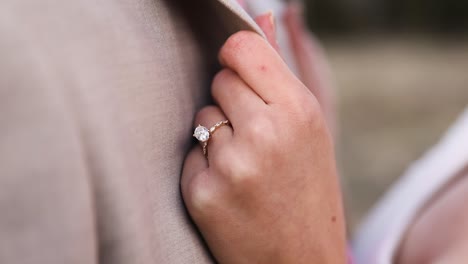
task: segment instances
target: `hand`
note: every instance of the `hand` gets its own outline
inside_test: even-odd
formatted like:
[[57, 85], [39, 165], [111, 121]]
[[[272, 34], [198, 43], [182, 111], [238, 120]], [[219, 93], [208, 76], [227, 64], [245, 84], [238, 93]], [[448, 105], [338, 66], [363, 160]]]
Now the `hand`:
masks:
[[201, 110], [196, 117], [195, 125], [201, 124], [208, 127], [222, 120], [229, 119], [232, 125], [219, 128], [210, 140], [208, 147], [208, 160], [204, 156], [200, 147], [196, 146], [189, 154], [184, 165], [181, 185], [183, 197], [189, 212], [198, 227], [216, 259], [221, 263], [345, 263], [346, 259], [344, 222], [331, 137], [317, 99], [289, 70], [275, 50], [262, 38], [255, 33], [243, 31], [230, 37], [220, 51], [219, 60], [225, 68], [217, 74], [212, 84], [212, 95], [219, 106], [209, 106]]
[[[335, 96], [335, 91], [329, 64], [324, 52], [320, 44], [306, 28], [302, 12], [302, 8], [297, 2], [292, 2], [287, 5], [284, 13], [281, 18], [283, 21], [289, 37], [289, 44], [293, 53], [295, 65], [298, 71], [298, 77], [312, 92], [320, 104], [330, 130], [335, 136], [337, 131]], [[254, 18], [264, 32], [269, 43], [277, 52], [281, 54], [280, 49], [276, 40], [276, 30], [273, 21], [273, 14], [270, 12]]]
[[289, 36], [289, 42], [294, 54], [299, 75], [299, 79], [310, 89], [320, 104], [330, 130], [336, 136], [337, 128], [335, 105], [335, 91], [329, 64], [324, 52], [320, 44], [306, 28], [302, 12], [303, 8], [296, 2], [290, 2], [287, 7], [283, 17]]

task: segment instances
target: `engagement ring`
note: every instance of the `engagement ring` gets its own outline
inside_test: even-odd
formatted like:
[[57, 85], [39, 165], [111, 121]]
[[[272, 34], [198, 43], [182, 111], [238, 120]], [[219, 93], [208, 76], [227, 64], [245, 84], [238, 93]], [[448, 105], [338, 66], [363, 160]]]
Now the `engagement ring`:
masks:
[[204, 155], [207, 156], [207, 149], [208, 143], [210, 139], [217, 129], [225, 125], [229, 125], [229, 121], [228, 120], [224, 120], [217, 123], [209, 129], [201, 125], [199, 125], [195, 128], [193, 136], [202, 144], [203, 152]]

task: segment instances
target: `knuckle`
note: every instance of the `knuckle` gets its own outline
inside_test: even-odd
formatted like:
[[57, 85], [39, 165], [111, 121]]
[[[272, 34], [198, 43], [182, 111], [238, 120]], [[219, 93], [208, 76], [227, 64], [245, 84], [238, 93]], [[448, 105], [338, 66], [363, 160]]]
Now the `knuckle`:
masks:
[[225, 43], [221, 49], [220, 53], [220, 57], [225, 61], [229, 62], [236, 59], [243, 53], [251, 48], [253, 43], [257, 42], [261, 38], [258, 34], [248, 31], [239, 31], [228, 38]]
[[190, 180], [183, 183], [182, 188], [182, 193], [184, 201], [188, 208], [190, 213], [193, 217], [198, 219], [203, 217], [214, 205], [213, 192], [210, 188], [207, 188], [206, 180], [208, 172], [204, 170], [190, 179]]
[[266, 117], [262, 118], [252, 118], [248, 124], [247, 123], [246, 133], [247, 131], [249, 137], [252, 142], [259, 142], [263, 143], [267, 142], [271, 142], [275, 140], [273, 131], [274, 129], [273, 123]]
[[229, 174], [229, 182], [235, 189], [243, 191], [254, 188], [259, 180], [260, 176], [258, 166], [252, 163], [253, 162], [248, 162], [244, 159], [236, 158], [238, 159], [231, 159], [232, 164], [231, 171]]
[[240, 31], [230, 36], [226, 41], [224, 45], [222, 50], [228, 50], [235, 51], [242, 50], [246, 45], [252, 37], [254, 35], [250, 32], [246, 31]]
[[320, 106], [318, 102], [314, 96], [305, 96], [298, 99], [293, 108], [293, 113], [296, 117], [299, 122], [304, 123], [310, 124], [314, 124], [322, 119], [322, 112]]
[[257, 179], [260, 175], [259, 173], [258, 164], [251, 159], [243, 155], [235, 155], [233, 151], [228, 151], [230, 150], [226, 149], [223, 155], [218, 155], [213, 158], [213, 164], [218, 174], [222, 176], [225, 180], [232, 190], [245, 190], [256, 184]]

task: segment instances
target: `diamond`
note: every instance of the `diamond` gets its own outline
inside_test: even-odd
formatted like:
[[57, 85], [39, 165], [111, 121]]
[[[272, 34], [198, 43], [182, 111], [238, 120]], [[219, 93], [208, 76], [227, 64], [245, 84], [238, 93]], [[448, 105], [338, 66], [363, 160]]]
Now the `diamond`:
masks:
[[210, 133], [208, 129], [206, 127], [199, 125], [195, 130], [193, 136], [198, 140], [202, 142], [204, 142], [208, 141], [210, 137]]

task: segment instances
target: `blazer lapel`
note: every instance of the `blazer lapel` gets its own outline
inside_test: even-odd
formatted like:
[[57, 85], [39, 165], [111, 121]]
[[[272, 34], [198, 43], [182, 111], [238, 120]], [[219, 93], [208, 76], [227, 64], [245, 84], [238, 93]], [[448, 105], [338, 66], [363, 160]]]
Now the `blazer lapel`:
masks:
[[240, 6], [236, 0], [212, 0], [214, 4], [221, 16], [221, 18], [225, 24], [230, 30], [230, 31], [235, 32], [241, 30], [250, 30], [255, 32], [259, 34], [264, 37], [265, 37], [263, 32], [249, 14]]

